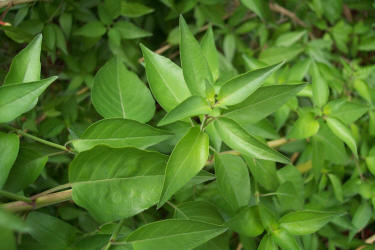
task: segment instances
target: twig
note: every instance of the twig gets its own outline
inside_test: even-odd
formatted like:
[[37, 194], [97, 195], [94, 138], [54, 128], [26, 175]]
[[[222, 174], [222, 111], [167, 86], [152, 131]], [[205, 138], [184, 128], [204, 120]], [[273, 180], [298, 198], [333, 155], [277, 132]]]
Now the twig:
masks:
[[101, 249], [105, 250], [109, 250], [114, 242], [115, 242], [117, 238], [122, 226], [124, 222], [124, 219], [123, 219], [121, 220], [120, 220], [113, 232], [107, 244]]
[[307, 24], [305, 23], [300, 19], [292, 12], [279, 5], [275, 3], [269, 3], [269, 6], [271, 10], [282, 14], [289, 17], [291, 19], [296, 23], [303, 27], [307, 27]]
[[20, 4], [32, 2], [36, 2], [38, 0], [12, 0], [8, 1], [1, 1], [0, 4], [0, 8], [2, 8], [8, 6], [12, 7], [12, 6]]
[[31, 203], [32, 201], [32, 199], [24, 196], [22, 195], [18, 195], [4, 190], [0, 190], [0, 196], [4, 196], [5, 197], [13, 200], [17, 200], [26, 202]]

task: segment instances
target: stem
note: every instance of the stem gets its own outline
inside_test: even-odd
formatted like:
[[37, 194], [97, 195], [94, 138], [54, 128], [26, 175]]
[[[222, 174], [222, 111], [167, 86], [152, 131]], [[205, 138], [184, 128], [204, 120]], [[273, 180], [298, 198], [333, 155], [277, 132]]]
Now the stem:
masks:
[[32, 202], [32, 199], [24, 196], [15, 194], [4, 190], [0, 190], [0, 195], [6, 197], [10, 199], [22, 201], [30, 203]]
[[124, 219], [120, 220], [112, 234], [112, 235], [109, 241], [105, 247], [103, 247], [103, 250], [109, 250], [112, 244], [117, 238], [122, 226], [124, 222]]
[[33, 140], [38, 142], [64, 151], [71, 152], [67, 147], [51, 142], [40, 138], [27, 133], [19, 129], [14, 128], [8, 125], [4, 124], [2, 126], [10, 130], [15, 130], [16, 133], [25, 137], [27, 137]]
[[33, 196], [32, 195], [32, 199], [34, 199], [34, 200], [39, 197], [52, 193], [63, 190], [64, 189], [73, 187], [72, 186], [71, 182], [66, 184], [60, 185], [55, 187], [42, 192], [42, 193], [37, 194]]
[[32, 210], [51, 205], [70, 200], [72, 196], [72, 190], [70, 189], [71, 190], [67, 190], [60, 192], [54, 193], [41, 196], [32, 201], [32, 203], [28, 203], [23, 201], [20, 201], [12, 202], [0, 205], [0, 208], [2, 208], [12, 212], [19, 212]]

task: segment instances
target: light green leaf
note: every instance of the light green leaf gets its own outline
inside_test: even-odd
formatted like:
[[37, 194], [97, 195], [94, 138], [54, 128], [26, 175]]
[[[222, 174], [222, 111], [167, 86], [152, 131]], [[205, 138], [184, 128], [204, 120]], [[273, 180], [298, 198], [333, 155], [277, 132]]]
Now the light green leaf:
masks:
[[4, 80], [4, 85], [9, 84], [13, 84], [17, 83], [18, 84], [28, 82], [34, 82], [40, 80], [40, 74], [41, 68], [40, 57], [42, 40], [42, 36], [43, 35], [39, 34], [22, 50], [13, 58], [10, 68]]
[[302, 208], [304, 203], [304, 199], [301, 197], [296, 189], [295, 185], [290, 181], [288, 181], [281, 183], [281, 184], [276, 191], [278, 200], [282, 209], [285, 210], [297, 210]]
[[208, 136], [197, 127], [193, 127], [188, 132], [177, 144], [173, 150], [170, 156], [166, 167], [163, 188], [158, 207], [161, 207], [173, 194], [179, 190], [204, 167], [209, 154], [209, 141]]
[[136, 39], [151, 36], [152, 34], [150, 32], [140, 28], [132, 23], [131, 22], [123, 21], [118, 21], [114, 26], [115, 29], [119, 31], [123, 39]]
[[359, 205], [354, 214], [352, 219], [352, 223], [353, 225], [357, 230], [358, 231], [362, 229], [367, 225], [371, 218], [373, 209], [368, 203], [369, 202], [364, 201], [363, 203]]
[[25, 223], [26, 222], [16, 215], [8, 211], [1, 208], [0, 209], [0, 227], [18, 231], [21, 232], [26, 232], [30, 231], [30, 227]]
[[335, 196], [338, 201], [343, 202], [343, 192], [341, 182], [339, 178], [336, 175], [332, 174], [328, 174], [328, 176], [332, 184], [333, 189], [334, 193]]
[[221, 105], [234, 105], [243, 101], [260, 87], [268, 77], [282, 66], [285, 62], [281, 62], [281, 63], [251, 71], [235, 77], [226, 82], [221, 88], [218, 97], [218, 103]]
[[81, 36], [91, 38], [95, 38], [103, 36], [106, 32], [106, 29], [102, 23], [98, 21], [91, 21], [93, 22], [89, 22], [72, 33], [76, 36]]
[[320, 126], [319, 123], [315, 118], [313, 113], [309, 112], [305, 113], [303, 113], [294, 124], [288, 134], [288, 138], [304, 139], [310, 137], [314, 135], [318, 132]]
[[98, 72], [95, 77], [93, 88], [91, 94], [93, 104], [96, 110], [105, 118], [123, 118], [136, 120], [140, 122], [147, 122], [153, 117], [155, 110], [155, 103], [149, 90], [139, 78], [136, 74], [126, 69], [126, 68], [117, 56], [106, 63]]
[[6, 85], [0, 87], [0, 123], [10, 122], [16, 118], [20, 115], [32, 109], [37, 103], [38, 98], [43, 92], [51, 83], [57, 79], [57, 77], [51, 77], [46, 79], [34, 82]]
[[278, 248], [274, 241], [274, 240], [270, 234], [265, 234], [267, 235], [264, 235], [257, 249], [258, 250], [278, 250]]
[[74, 148], [79, 152], [88, 150], [98, 145], [104, 145], [115, 148], [119, 148], [132, 146], [143, 149], [170, 138], [171, 134], [170, 132], [154, 128], [146, 124], [143, 124], [136, 121], [119, 118], [112, 118], [110, 119], [104, 119], [93, 124], [84, 132], [80, 138], [72, 141]]
[[369, 38], [365, 39], [367, 38], [362, 39], [358, 47], [358, 50], [363, 51], [374, 51], [375, 49], [375, 37], [370, 37], [372, 38]]
[[69, 167], [69, 180], [73, 185], [73, 199], [76, 204], [88, 210], [91, 215], [99, 222], [107, 222], [132, 216], [139, 213], [157, 203], [162, 189], [164, 171], [167, 157], [157, 152], [150, 152], [132, 148], [126, 148], [118, 149], [101, 146], [98, 146], [90, 150], [83, 152], [74, 158]]
[[288, 61], [289, 61], [296, 57], [305, 50], [304, 49], [303, 47], [297, 44], [287, 47], [270, 47], [262, 51], [259, 56], [259, 60], [269, 65], [272, 64], [278, 63], [283, 60]]
[[352, 151], [355, 156], [358, 157], [357, 148], [355, 140], [349, 129], [340, 121], [335, 118], [331, 117], [327, 117], [326, 119], [327, 123], [328, 126], [331, 130], [336, 136], [347, 144], [347, 145]]
[[242, 102], [229, 108], [230, 109], [224, 112], [223, 116], [230, 118], [241, 124], [255, 123], [263, 119], [278, 109], [289, 99], [294, 96], [306, 86], [306, 84], [300, 84], [296, 85], [278, 85], [272, 86], [262, 87], [258, 89], [245, 100]]
[[182, 16], [180, 16], [180, 34], [181, 32], [180, 51], [181, 65], [183, 70], [183, 74], [186, 82], [191, 93], [195, 95], [205, 96], [205, 81], [213, 82], [212, 75], [204, 54], [197, 40], [196, 40]]
[[215, 154], [215, 171], [216, 179], [218, 187], [220, 194], [235, 211], [242, 207], [249, 205], [251, 192], [250, 191], [250, 180], [248, 171], [246, 165], [242, 159], [238, 156], [227, 154]]
[[131, 18], [135, 17], [139, 17], [150, 13], [154, 11], [155, 10], [151, 8], [142, 4], [135, 2], [122, 1], [121, 4], [121, 15], [127, 17], [131, 17]]
[[162, 126], [187, 118], [200, 115], [207, 114], [212, 111], [212, 109], [210, 105], [203, 97], [199, 96], [191, 96], [178, 105], [164, 116], [162, 120], [158, 123], [158, 126]]
[[167, 220], [159, 221], [144, 225], [133, 232], [128, 236], [126, 241], [132, 244], [134, 250], [147, 250], [151, 249], [156, 250], [174, 250], [178, 249], [185, 250], [192, 249], [225, 232], [227, 228], [222, 227], [215, 225], [202, 222], [187, 220], [179, 220], [169, 219]]
[[236, 48], [236, 36], [230, 33], [226, 35], [225, 35], [223, 43], [223, 48], [224, 54], [228, 60], [228, 61], [232, 61], [233, 58], [235, 54]]
[[254, 237], [260, 235], [264, 230], [264, 229], [260, 220], [260, 219], [257, 206], [251, 206], [253, 207], [248, 207], [244, 208], [233, 217], [226, 222], [226, 223], [229, 227], [229, 228], [238, 233], [244, 235], [248, 237]]
[[244, 157], [251, 173], [257, 183], [266, 189], [271, 191], [276, 190], [279, 184], [279, 182], [276, 171], [276, 166], [274, 162], [270, 161], [261, 160], [257, 159], [244, 155], [243, 157]]
[[293, 236], [283, 229], [279, 229], [272, 231], [272, 237], [279, 247], [283, 250], [300, 250], [300, 248], [294, 236]]
[[316, 63], [312, 63], [311, 68], [312, 86], [313, 98], [314, 104], [320, 107], [327, 103], [329, 96], [329, 88], [327, 83], [324, 77], [322, 76]]
[[220, 73], [219, 68], [219, 63], [218, 52], [215, 45], [215, 41], [214, 34], [213, 35], [212, 27], [210, 27], [204, 36], [201, 41], [202, 52], [203, 52], [206, 59], [209, 67], [211, 71], [213, 78], [214, 82], [215, 81], [219, 78]]
[[281, 35], [277, 38], [275, 42], [276, 46], [281, 46], [288, 47], [292, 45], [302, 38], [306, 33], [305, 29], [301, 31], [297, 31], [285, 33]]
[[289, 163], [289, 159], [280, 153], [272, 149], [265, 144], [259, 141], [245, 131], [242, 127], [232, 120], [223, 117], [214, 121], [215, 128], [216, 128], [221, 138], [228, 146], [241, 153], [255, 158], [260, 159], [275, 161], [283, 163]]
[[223, 225], [224, 221], [222, 217], [218, 211], [217, 210], [215, 206], [208, 202], [204, 201], [188, 201], [190, 202], [186, 202], [179, 205], [175, 208], [174, 217], [177, 218], [184, 219], [188, 219], [203, 222], [218, 225]]
[[2, 188], [6, 181], [8, 177], [10, 171], [17, 157], [19, 149], [19, 138], [17, 135], [13, 134], [8, 134], [0, 132], [0, 189]]
[[256, 13], [260, 18], [264, 19], [268, 19], [270, 12], [267, 1], [257, 0], [241, 0], [242, 4], [244, 5], [252, 11]]
[[191, 95], [189, 90], [185, 82], [181, 68], [174, 63], [169, 59], [165, 57], [159, 55], [153, 52], [144, 46], [142, 44], [141, 47], [146, 65], [145, 67], [148, 81], [152, 92], [159, 104], [168, 112], [170, 111], [179, 104]]
[[367, 112], [369, 110], [369, 106], [359, 103], [351, 102], [344, 99], [337, 99], [328, 103], [324, 108], [324, 110], [326, 114], [337, 118], [346, 124], [350, 124], [354, 122]]
[[307, 210], [303, 211], [292, 212], [285, 215], [279, 220], [280, 226], [285, 229], [290, 233], [294, 235], [302, 235], [315, 233], [317, 231], [330, 221], [338, 215], [332, 212], [316, 211], [311, 211]]

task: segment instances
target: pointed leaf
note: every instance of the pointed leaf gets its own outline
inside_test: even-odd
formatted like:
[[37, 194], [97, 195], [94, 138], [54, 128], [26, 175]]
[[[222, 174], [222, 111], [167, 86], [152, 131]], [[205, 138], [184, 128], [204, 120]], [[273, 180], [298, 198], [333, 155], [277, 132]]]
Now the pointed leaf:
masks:
[[245, 155], [242, 157], [244, 157], [246, 161], [250, 171], [256, 182], [267, 190], [272, 191], [276, 190], [279, 184], [279, 181], [277, 175], [275, 162], [256, 159]]
[[94, 83], [91, 95], [93, 104], [96, 110], [105, 118], [123, 118], [136, 120], [140, 122], [147, 122], [153, 117], [155, 110], [155, 103], [149, 90], [139, 78], [136, 74], [126, 69], [126, 68], [117, 56], [116, 57], [107, 62], [98, 72], [95, 77]]
[[141, 48], [144, 56], [146, 72], [147, 78], [152, 92], [155, 98], [162, 107], [168, 112], [170, 111], [179, 104], [191, 95], [189, 90], [185, 82], [181, 68], [174, 63], [169, 59], [153, 52], [141, 44]]
[[325, 79], [321, 74], [318, 67], [316, 63], [312, 63], [311, 68], [312, 86], [313, 98], [314, 104], [320, 107], [327, 103], [329, 95], [329, 90], [328, 85]]
[[328, 126], [335, 135], [347, 144], [347, 145], [352, 151], [355, 156], [358, 157], [357, 148], [355, 140], [349, 129], [340, 121], [335, 118], [329, 117], [326, 118], [327, 124]]
[[143, 149], [151, 146], [172, 137], [170, 132], [154, 128], [146, 124], [143, 124], [136, 121], [119, 118], [112, 118], [110, 119], [105, 119], [92, 124], [82, 135], [80, 139], [76, 139], [72, 141], [74, 148], [79, 152], [88, 150], [98, 145], [104, 145], [115, 148], [119, 148], [132, 146]]
[[0, 123], [10, 122], [16, 118], [20, 115], [32, 109], [37, 103], [38, 98], [43, 92], [57, 77], [51, 77], [46, 79], [34, 82], [6, 85], [0, 87]]
[[205, 96], [205, 83], [206, 79], [212, 82], [212, 76], [207, 62], [202, 49], [190, 30], [183, 17], [180, 15], [180, 28], [181, 36], [180, 47], [180, 51], [181, 65], [183, 70], [183, 74], [190, 91], [194, 95]]
[[283, 229], [279, 229], [272, 231], [272, 237], [279, 247], [283, 250], [300, 250], [300, 248], [294, 236], [293, 236]]
[[302, 114], [294, 124], [288, 134], [288, 138], [303, 139], [310, 137], [314, 135], [318, 132], [320, 126], [319, 123], [315, 118], [313, 113], [309, 112]]
[[97, 21], [93, 21], [86, 23], [86, 24], [75, 31], [74, 30], [73, 35], [91, 38], [95, 38], [103, 36], [106, 32], [106, 28], [105, 27], [101, 22]]
[[10, 171], [17, 157], [19, 149], [19, 137], [15, 134], [8, 134], [0, 132], [0, 189], [2, 188], [6, 181], [8, 177]]
[[42, 34], [38, 35], [22, 50], [13, 58], [10, 68], [4, 80], [4, 85], [17, 83], [18, 84], [28, 82], [34, 82], [40, 80], [40, 73], [41, 69], [40, 56], [42, 40]]
[[192, 249], [217, 236], [225, 232], [227, 228], [222, 227], [215, 225], [202, 222], [187, 220], [179, 220], [169, 219], [167, 220], [159, 221], [144, 225], [133, 232], [128, 236], [126, 241], [132, 244], [133, 248], [137, 250], [147, 250], [151, 249], [158, 250], [173, 250], [178, 249], [185, 250]]
[[204, 36], [201, 41], [202, 52], [203, 52], [206, 59], [209, 67], [211, 71], [213, 78], [214, 82], [215, 81], [219, 78], [219, 63], [218, 52], [215, 45], [215, 40], [214, 35], [212, 29], [212, 27], [210, 27]]
[[132, 148], [126, 148], [118, 149], [102, 146], [98, 146], [90, 150], [80, 153], [71, 163], [69, 167], [69, 180], [73, 185], [73, 191], [72, 195], [74, 202], [78, 205], [87, 209], [92, 216], [99, 222], [107, 222], [132, 216], [139, 213], [157, 203], [162, 189], [164, 168], [168, 157], [156, 152], [150, 152]]
[[261, 222], [257, 207], [255, 206], [251, 206], [253, 207], [248, 207], [244, 208], [238, 212], [235, 216], [228, 220], [226, 224], [230, 227], [229, 228], [238, 233], [244, 235], [248, 237], [254, 237], [260, 235], [264, 230], [264, 229]]
[[285, 63], [283, 62], [270, 66], [254, 70], [235, 77], [226, 82], [221, 88], [218, 97], [218, 102], [222, 105], [234, 105], [239, 103], [243, 101], [260, 87], [268, 77], [282, 66]]
[[212, 109], [208, 102], [202, 97], [198, 96], [191, 96], [178, 105], [172, 110], [166, 114], [163, 118], [158, 124], [158, 126], [162, 126], [187, 118], [200, 115], [206, 114], [212, 111]]
[[270, 234], [266, 234], [268, 235], [264, 235], [257, 249], [258, 250], [278, 250], [278, 248], [274, 241], [274, 240]]
[[259, 141], [245, 131], [242, 127], [232, 120], [224, 117], [215, 120], [214, 124], [221, 138], [228, 146], [241, 153], [255, 158], [260, 159], [275, 161], [283, 163], [289, 163], [289, 159], [280, 153], [267, 146], [267, 145]]
[[190, 129], [186, 135], [178, 142], [169, 158], [166, 168], [162, 194], [157, 207], [161, 207], [165, 202], [169, 200], [172, 195], [180, 189], [204, 167], [209, 153], [209, 141], [208, 136], [197, 127], [195, 127]]
[[194, 220], [217, 225], [221, 225], [225, 223], [222, 217], [218, 211], [215, 206], [208, 202], [204, 201], [190, 201], [181, 204], [176, 207], [174, 215], [175, 218], [186, 219]]

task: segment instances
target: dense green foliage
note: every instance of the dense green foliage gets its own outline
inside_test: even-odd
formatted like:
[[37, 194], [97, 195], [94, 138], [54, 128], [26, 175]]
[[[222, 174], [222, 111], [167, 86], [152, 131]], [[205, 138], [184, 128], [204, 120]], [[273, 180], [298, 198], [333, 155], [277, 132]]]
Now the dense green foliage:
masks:
[[52, 249], [217, 250], [373, 249], [375, 241], [375, 29], [375, 4], [370, 0], [292, 0], [288, 1], [240, 0], [53, 0], [49, 1], [0, 1], [0, 162], [0, 249]]

